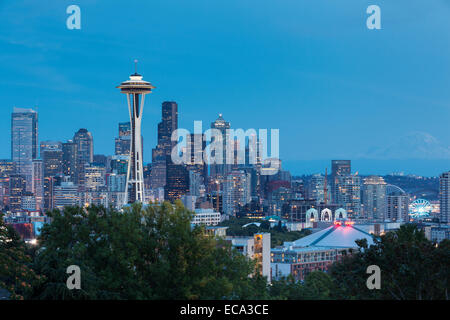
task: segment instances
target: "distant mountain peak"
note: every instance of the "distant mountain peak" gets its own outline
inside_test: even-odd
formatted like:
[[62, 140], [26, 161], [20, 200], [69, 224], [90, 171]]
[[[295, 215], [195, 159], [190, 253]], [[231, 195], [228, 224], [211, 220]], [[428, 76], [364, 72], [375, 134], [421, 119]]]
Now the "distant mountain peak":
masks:
[[363, 155], [359, 158], [374, 159], [442, 159], [450, 159], [450, 147], [444, 145], [434, 136], [426, 132], [417, 131], [413, 131], [405, 134], [390, 141], [389, 140], [385, 146], [371, 148]]

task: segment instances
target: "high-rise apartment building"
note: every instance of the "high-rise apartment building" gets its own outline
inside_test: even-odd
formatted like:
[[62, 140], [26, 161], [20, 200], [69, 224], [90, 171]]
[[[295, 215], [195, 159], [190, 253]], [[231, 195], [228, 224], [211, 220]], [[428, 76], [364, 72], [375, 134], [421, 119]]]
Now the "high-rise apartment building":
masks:
[[440, 222], [443, 223], [450, 224], [450, 170], [449, 172], [445, 172], [440, 175], [440, 187], [439, 191], [440, 205]]
[[347, 176], [351, 174], [351, 160], [332, 160], [331, 167], [332, 172], [331, 173], [331, 190], [332, 202], [334, 203], [338, 203], [337, 198], [337, 193], [339, 188], [338, 186], [339, 180], [339, 176]]
[[359, 176], [349, 174], [351, 175], [337, 175], [337, 179], [335, 180], [336, 196], [335, 194], [336, 203], [346, 209], [349, 218], [356, 217], [360, 216], [361, 204], [361, 181]]
[[364, 217], [373, 220], [384, 220], [386, 216], [386, 183], [382, 177], [376, 176], [370, 176], [365, 178], [363, 182], [363, 190], [362, 194], [363, 212]]
[[44, 164], [43, 160], [39, 159], [34, 159], [32, 163], [32, 192], [34, 196], [36, 202], [35, 206], [36, 210], [40, 211], [44, 211]]
[[409, 196], [403, 190], [396, 186], [388, 185], [386, 188], [386, 217], [384, 218], [394, 221], [399, 221], [408, 222], [409, 218], [408, 216], [409, 206]]
[[38, 113], [32, 109], [14, 108], [11, 120], [11, 159], [16, 163], [17, 173], [21, 175], [25, 178], [27, 191], [31, 191], [32, 183], [32, 160], [37, 158], [38, 136]]
[[245, 171], [239, 170], [240, 171], [234, 170], [236, 171], [229, 172], [226, 176], [223, 183], [223, 209], [224, 213], [230, 215], [234, 215], [238, 212], [239, 208], [243, 206], [251, 201], [251, 175]]

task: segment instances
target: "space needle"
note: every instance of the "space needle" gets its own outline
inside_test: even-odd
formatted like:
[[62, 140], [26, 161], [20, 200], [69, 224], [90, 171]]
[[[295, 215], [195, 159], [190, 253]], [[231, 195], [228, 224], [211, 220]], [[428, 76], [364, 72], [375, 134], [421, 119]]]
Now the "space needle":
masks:
[[130, 79], [121, 83], [117, 88], [121, 89], [122, 93], [126, 94], [130, 118], [131, 129], [130, 154], [128, 164], [124, 204], [138, 202], [144, 203], [145, 195], [144, 190], [143, 163], [141, 129], [142, 112], [144, 107], [145, 95], [149, 93], [155, 88], [150, 82], [144, 81], [142, 75], [137, 73], [137, 60], [135, 60], [135, 73], [130, 75]]

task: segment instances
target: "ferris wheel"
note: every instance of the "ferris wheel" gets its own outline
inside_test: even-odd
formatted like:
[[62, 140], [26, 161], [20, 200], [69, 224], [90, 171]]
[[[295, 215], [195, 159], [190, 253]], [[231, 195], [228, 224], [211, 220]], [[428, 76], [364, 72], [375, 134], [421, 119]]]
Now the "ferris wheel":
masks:
[[432, 208], [430, 202], [424, 199], [417, 199], [410, 204], [409, 213], [410, 216], [415, 219], [419, 219], [422, 218], [427, 217], [430, 215]]

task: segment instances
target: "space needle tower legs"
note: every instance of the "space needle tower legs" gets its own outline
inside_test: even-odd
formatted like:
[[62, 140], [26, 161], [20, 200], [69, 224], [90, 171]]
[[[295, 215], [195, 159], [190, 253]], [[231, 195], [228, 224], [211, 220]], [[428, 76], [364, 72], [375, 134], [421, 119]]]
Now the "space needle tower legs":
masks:
[[135, 70], [134, 74], [130, 75], [130, 79], [120, 84], [117, 88], [121, 89], [122, 93], [126, 94], [130, 118], [131, 131], [130, 150], [125, 191], [124, 204], [138, 202], [144, 203], [145, 198], [143, 172], [143, 165], [141, 123], [145, 99], [145, 95], [151, 92], [155, 87], [149, 82], [142, 80], [143, 77]]

